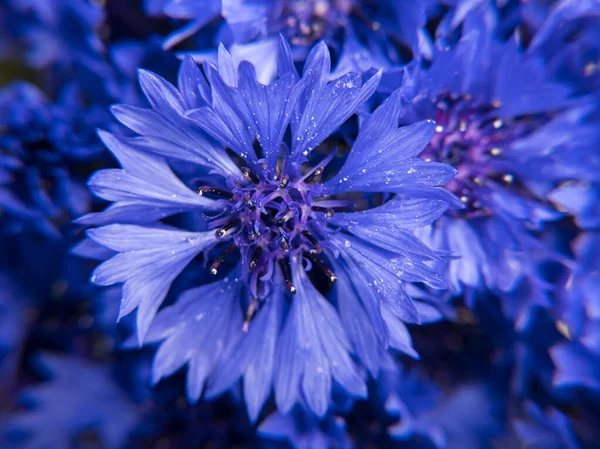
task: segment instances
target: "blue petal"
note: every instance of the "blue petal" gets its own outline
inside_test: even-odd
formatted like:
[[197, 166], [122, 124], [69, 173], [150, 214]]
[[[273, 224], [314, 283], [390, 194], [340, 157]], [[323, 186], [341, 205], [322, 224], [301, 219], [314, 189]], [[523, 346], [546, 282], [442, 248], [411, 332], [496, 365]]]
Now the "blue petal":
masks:
[[278, 289], [268, 298], [250, 324], [248, 332], [222, 361], [217, 368], [208, 388], [207, 394], [215, 395], [228, 388], [241, 377], [243, 377], [244, 397], [250, 420], [256, 422], [261, 409], [269, 395], [272, 387], [276, 348], [282, 316], [283, 299], [282, 290]]
[[104, 212], [81, 217], [78, 222], [88, 224], [101, 224], [119, 222], [128, 222], [132, 223], [149, 222], [172, 214], [199, 208], [210, 208], [215, 202], [200, 196], [189, 189], [176, 177], [168, 166], [162, 159], [143, 153], [112, 134], [100, 131], [100, 137], [122, 165], [123, 169], [108, 169], [97, 172], [90, 178], [89, 185], [92, 191], [101, 198], [115, 202]]
[[389, 101], [382, 106], [364, 123], [343, 167], [335, 177], [325, 183], [325, 191], [330, 194], [354, 191], [381, 192], [396, 192], [413, 187], [426, 187], [440, 185], [452, 179], [457, 171], [449, 165], [425, 161], [415, 158], [426, 146], [434, 133], [435, 125], [433, 121], [424, 121], [402, 128], [386, 129], [385, 123], [389, 123], [393, 116], [393, 102]]
[[293, 300], [277, 349], [277, 362], [275, 388], [277, 406], [282, 413], [289, 411], [298, 397], [298, 390], [301, 382], [303, 395], [310, 408], [319, 416], [324, 416], [331, 401], [332, 377], [350, 393], [356, 396], [366, 396], [366, 387], [349, 355], [350, 345], [334, 308], [318, 292], [308, 279], [299, 261], [294, 261], [293, 272], [297, 293]]
[[189, 262], [199, 253], [217, 240], [213, 232], [197, 233], [166, 229], [145, 227], [134, 225], [120, 225], [116, 224], [86, 231], [88, 236], [97, 242], [120, 253], [96, 268], [91, 280], [100, 285], [109, 285], [120, 282], [124, 282], [122, 303], [119, 314], [120, 318], [138, 307], [137, 320], [138, 340], [141, 344], [150, 325], [172, 282]]
[[236, 340], [230, 333], [235, 326], [241, 332], [241, 311], [238, 306], [241, 284], [232, 278], [225, 278], [224, 280], [209, 284], [184, 292], [173, 306], [168, 307], [158, 313], [148, 335], [152, 341], [162, 340], [153, 362], [152, 379], [156, 384], [160, 379], [170, 375], [187, 363], [189, 365], [187, 381], [187, 397], [193, 403], [199, 399], [205, 383], [215, 368], [221, 355], [227, 346]]
[[308, 154], [336, 130], [352, 115], [357, 112], [358, 107], [366, 101], [375, 91], [381, 77], [380, 72], [373, 76], [363, 85], [359, 74], [354, 73], [348, 74], [337, 80], [328, 83], [330, 68], [330, 56], [326, 44], [321, 42], [312, 50], [307, 59], [301, 83], [305, 93], [292, 122], [292, 154], [297, 157]]

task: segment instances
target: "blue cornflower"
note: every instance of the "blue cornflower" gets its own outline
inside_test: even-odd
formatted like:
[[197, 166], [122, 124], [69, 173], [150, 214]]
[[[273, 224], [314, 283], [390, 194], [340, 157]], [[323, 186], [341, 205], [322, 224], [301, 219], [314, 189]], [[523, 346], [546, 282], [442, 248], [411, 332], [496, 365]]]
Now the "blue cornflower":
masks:
[[465, 286], [477, 289], [485, 287], [501, 292], [511, 292], [527, 274], [535, 271], [529, 266], [537, 257], [528, 251], [533, 250], [543, 253], [544, 248], [537, 234], [544, 226], [565, 216], [552, 202], [548, 192], [573, 179], [593, 179], [598, 176], [597, 128], [591, 120], [590, 101], [571, 101], [569, 87], [551, 79], [540, 59], [521, 50], [515, 40], [503, 42], [495, 38], [479, 13], [475, 12], [466, 17], [463, 27], [464, 33], [456, 45], [439, 38], [430, 64], [417, 61], [408, 66], [402, 82], [402, 95], [407, 104], [402, 113], [407, 124], [422, 119], [435, 119], [436, 134], [422, 155], [425, 159], [452, 164], [460, 172], [448, 187], [465, 204], [463, 209], [450, 211], [436, 223], [427, 236], [435, 246], [461, 256], [450, 264], [449, 279], [458, 294]]
[[[336, 74], [366, 70], [373, 66], [379, 68], [406, 62], [406, 55], [426, 48], [431, 44], [424, 31], [426, 1], [399, 2], [392, 0], [247, 0], [238, 1], [157, 0], [146, 0], [146, 12], [151, 15], [165, 15], [173, 19], [186, 21], [185, 25], [168, 36], [164, 42], [164, 48], [170, 48], [202, 30], [210, 23], [222, 20], [223, 24], [218, 31], [219, 38], [225, 41], [235, 60], [249, 60], [263, 63], [262, 70], [267, 72], [261, 80], [268, 80], [276, 72], [274, 59], [268, 56], [277, 52], [277, 34], [285, 36], [292, 45], [296, 59], [303, 60], [314, 43], [324, 40], [340, 58]], [[208, 58], [210, 52], [200, 51], [194, 54], [198, 59]], [[209, 28], [204, 40], [214, 41]], [[271, 59], [273, 63], [271, 69], [264, 59]]]
[[[189, 363], [188, 398], [196, 401], [207, 383], [209, 397], [226, 389], [243, 377], [246, 403], [254, 420], [274, 385], [277, 405], [284, 414], [303, 396], [311, 409], [321, 416], [327, 409], [333, 379], [353, 395], [365, 395], [365, 384], [350, 354], [356, 353], [373, 372], [386, 345], [414, 354], [404, 321], [418, 322], [420, 309], [429, 318], [431, 305], [414, 303], [404, 289], [409, 282], [422, 282], [436, 289], [446, 285], [428, 263], [443, 258], [412, 236], [412, 229], [427, 225], [446, 210], [450, 196], [438, 186], [452, 179], [456, 171], [448, 165], [423, 161], [417, 157], [434, 132], [434, 122], [424, 121], [398, 129], [400, 105], [396, 94], [362, 122], [357, 138], [344, 156], [345, 162], [337, 172], [332, 167], [342, 162], [328, 139], [375, 92], [381, 74], [374, 75], [363, 84], [359, 74], [352, 73], [330, 82], [330, 58], [324, 42], [310, 52], [302, 78], [295, 72], [290, 47], [282, 40], [279, 58], [279, 78], [267, 86], [257, 82], [253, 66], [243, 62], [236, 73], [231, 56], [221, 46], [218, 68], [205, 64], [206, 80], [190, 57], [181, 66], [178, 89], [150, 72], [140, 71], [140, 84], [153, 108], [145, 109], [122, 105], [112, 108], [117, 118], [140, 136], [126, 139], [101, 131], [100, 136], [124, 168], [99, 171], [88, 182], [93, 192], [114, 203], [103, 212], [82, 217], [80, 223], [108, 225], [87, 231], [90, 238], [118, 253], [95, 270], [92, 280], [101, 285], [124, 283], [120, 317], [136, 309], [138, 341], [162, 342], [154, 363], [154, 381]], [[185, 292], [174, 305], [156, 313], [177, 275], [200, 253], [216, 281]], [[203, 216], [190, 231], [166, 225], [158, 220], [184, 212]], [[186, 185], [170, 168], [167, 161], [185, 162]]]
[[92, 162], [104, 152], [94, 132], [95, 127], [106, 122], [107, 115], [102, 108], [85, 108], [75, 87], [69, 84], [63, 88], [56, 102], [52, 103], [36, 86], [19, 81], [0, 90], [0, 205], [5, 212], [0, 220], [5, 232], [14, 233], [28, 229], [35, 229], [50, 236], [58, 234], [61, 226], [69, 222], [72, 218], [88, 211], [91, 205], [91, 197], [84, 184], [84, 179], [91, 170], [85, 170], [86, 163]]
[[99, 34], [104, 20], [104, 12], [100, 2], [81, 0], [9, 0], [10, 8], [10, 20], [8, 26], [16, 37], [25, 43], [26, 52], [25, 56], [27, 63], [36, 68], [53, 66], [62, 71], [72, 69], [76, 66], [92, 73], [99, 75], [107, 69], [102, 57], [104, 48]]
[[76, 444], [77, 438], [85, 438], [85, 433], [95, 436], [102, 446], [111, 449], [123, 447], [128, 435], [135, 429], [141, 413], [134, 401], [122, 390], [111, 374], [109, 366], [98, 365], [76, 357], [61, 356], [53, 354], [44, 354], [37, 359], [39, 368], [49, 380], [47, 383], [25, 389], [22, 400], [27, 409], [15, 413], [7, 420], [5, 429], [6, 433], [2, 447], [28, 449], [57, 448], [68, 448], [74, 444], [82, 448], [84, 443]]

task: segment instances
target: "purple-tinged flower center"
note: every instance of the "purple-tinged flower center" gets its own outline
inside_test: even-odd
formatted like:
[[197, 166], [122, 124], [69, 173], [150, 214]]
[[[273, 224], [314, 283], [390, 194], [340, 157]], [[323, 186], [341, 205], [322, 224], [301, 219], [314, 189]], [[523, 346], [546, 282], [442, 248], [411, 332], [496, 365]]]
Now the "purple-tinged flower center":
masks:
[[523, 189], [508, 168], [503, 156], [505, 150], [513, 141], [530, 133], [539, 120], [534, 117], [517, 118], [507, 122], [501, 119], [496, 112], [500, 104], [478, 105], [469, 96], [456, 99], [447, 97], [439, 99], [436, 104], [436, 131], [430, 143], [420, 156], [424, 159], [447, 163], [454, 166], [458, 171], [457, 176], [445, 186], [460, 198], [467, 207], [462, 210], [455, 210], [451, 213], [470, 216], [488, 216], [493, 213], [483, 200], [484, 192], [493, 183], [508, 186], [513, 190]]
[[285, 6], [281, 17], [285, 18], [284, 26], [293, 43], [297, 45], [308, 45], [322, 38], [329, 31], [345, 25], [348, 16], [351, 12], [358, 0], [289, 0]]
[[218, 257], [212, 261], [210, 269], [213, 274], [217, 275], [219, 267], [230, 254], [239, 250], [243, 266], [243, 275], [247, 279], [251, 295], [256, 298], [264, 298], [269, 292], [269, 284], [276, 265], [280, 265], [288, 290], [294, 295], [296, 291], [291, 274], [290, 262], [292, 257], [302, 256], [327, 275], [332, 283], [337, 279], [320, 257], [327, 237], [326, 220], [334, 215], [334, 208], [352, 206], [348, 201], [330, 200], [314, 201], [322, 195], [322, 187], [319, 181], [327, 164], [332, 158], [328, 157], [320, 164], [303, 173], [301, 165], [294, 162], [283, 162], [275, 173], [267, 169], [242, 167], [245, 183], [228, 178], [225, 189], [202, 185], [198, 192], [202, 195], [211, 195], [223, 202], [224, 212], [209, 219], [210, 225], [220, 243], [217, 248]]

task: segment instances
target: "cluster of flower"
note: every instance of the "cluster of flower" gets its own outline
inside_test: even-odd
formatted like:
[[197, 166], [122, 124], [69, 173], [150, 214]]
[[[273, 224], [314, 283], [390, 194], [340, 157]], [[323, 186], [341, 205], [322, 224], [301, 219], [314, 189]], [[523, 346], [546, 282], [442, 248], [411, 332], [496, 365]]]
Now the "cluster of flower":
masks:
[[177, 449], [249, 447], [312, 449], [367, 447], [458, 449], [515, 448], [581, 449], [598, 447], [600, 406], [600, 1], [586, 0], [2, 0], [0, 7], [0, 447], [17, 449]]

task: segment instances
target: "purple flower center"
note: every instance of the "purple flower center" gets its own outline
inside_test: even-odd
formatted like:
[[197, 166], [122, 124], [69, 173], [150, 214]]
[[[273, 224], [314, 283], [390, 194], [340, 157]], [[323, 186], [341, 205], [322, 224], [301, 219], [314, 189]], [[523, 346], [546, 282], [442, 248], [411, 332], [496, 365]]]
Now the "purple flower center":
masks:
[[315, 41], [323, 38], [326, 33], [346, 24], [348, 16], [356, 4], [357, 0], [289, 0], [286, 4], [281, 17], [285, 18], [284, 26], [294, 45], [309, 45]]
[[445, 186], [460, 198], [467, 207], [462, 210], [455, 210], [451, 213], [467, 216], [488, 216], [493, 213], [484, 200], [491, 183], [510, 187], [511, 190], [519, 190], [520, 194], [527, 194], [520, 191], [523, 187], [517, 183], [514, 174], [510, 172], [509, 165], [503, 156], [506, 148], [515, 140], [530, 133], [537, 121], [534, 117], [522, 117], [506, 122], [497, 115], [499, 104], [481, 105], [474, 102], [470, 97], [455, 98], [443, 97], [436, 102], [436, 131], [430, 143], [421, 155], [423, 159], [446, 163], [454, 166], [458, 171], [457, 176]]
[[280, 266], [288, 289], [292, 294], [296, 293], [291, 274], [290, 259], [296, 256], [303, 257], [326, 274], [332, 283], [337, 279], [320, 257], [327, 236], [326, 221], [333, 216], [335, 207], [347, 207], [353, 204], [347, 201], [329, 200], [314, 201], [323, 195], [320, 180], [325, 167], [333, 157], [334, 152], [321, 163], [303, 172], [301, 164], [287, 160], [280, 161], [276, 171], [258, 167], [255, 171], [245, 166], [241, 170], [246, 180], [242, 183], [228, 178], [226, 188], [200, 187], [199, 194], [215, 196], [223, 201], [224, 212], [208, 220], [219, 241], [220, 254], [211, 264], [210, 270], [214, 276], [228, 255], [239, 249], [243, 267], [243, 274], [247, 279], [253, 297], [262, 298], [268, 294], [270, 282], [276, 263]]

